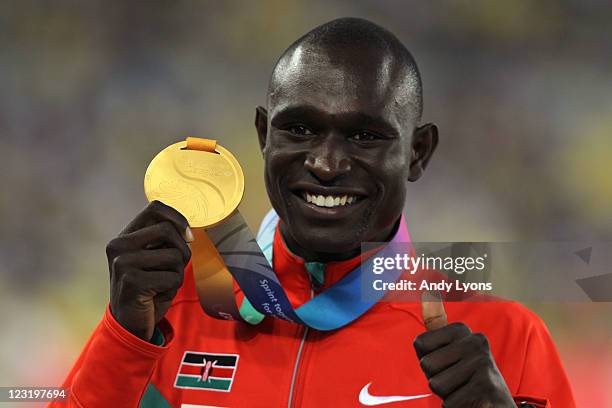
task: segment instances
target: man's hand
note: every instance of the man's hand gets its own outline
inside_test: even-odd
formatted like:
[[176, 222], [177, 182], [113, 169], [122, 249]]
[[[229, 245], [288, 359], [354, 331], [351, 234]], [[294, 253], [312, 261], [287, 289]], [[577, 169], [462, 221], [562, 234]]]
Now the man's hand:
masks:
[[444, 408], [494, 408], [516, 407], [503, 378], [490, 352], [487, 338], [482, 333], [474, 333], [463, 323], [448, 324], [444, 307], [438, 292], [423, 292], [422, 316], [428, 331], [415, 338], [414, 345], [421, 367], [429, 381], [430, 389], [442, 399]]
[[183, 281], [184, 269], [192, 254], [187, 243], [194, 239], [185, 218], [175, 210], [158, 201], [153, 201], [114, 239], [109, 242], [106, 248], [110, 274], [110, 308], [115, 319], [128, 331], [146, 341], [151, 339], [155, 326], [164, 316]]

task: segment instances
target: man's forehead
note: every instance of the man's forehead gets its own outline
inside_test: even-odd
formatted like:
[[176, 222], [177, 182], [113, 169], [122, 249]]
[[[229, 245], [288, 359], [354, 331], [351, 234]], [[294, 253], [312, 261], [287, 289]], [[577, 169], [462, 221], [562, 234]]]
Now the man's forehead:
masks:
[[398, 110], [409, 98], [403, 86], [406, 79], [401, 77], [401, 73], [391, 55], [386, 54], [365, 48], [361, 50], [324, 50], [300, 46], [280, 60], [274, 72], [269, 91], [269, 107], [271, 111], [289, 105], [302, 103], [320, 107], [331, 112], [341, 112], [349, 110], [364, 110], [369, 112]]

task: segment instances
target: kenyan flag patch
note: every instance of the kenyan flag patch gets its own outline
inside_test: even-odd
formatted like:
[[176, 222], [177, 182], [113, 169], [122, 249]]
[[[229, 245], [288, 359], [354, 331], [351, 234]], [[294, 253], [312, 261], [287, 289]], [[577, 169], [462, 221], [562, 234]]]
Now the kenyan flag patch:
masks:
[[223, 392], [230, 392], [238, 362], [239, 355], [235, 354], [217, 354], [186, 351], [180, 364], [175, 383], [175, 388], [195, 389], [216, 391]]

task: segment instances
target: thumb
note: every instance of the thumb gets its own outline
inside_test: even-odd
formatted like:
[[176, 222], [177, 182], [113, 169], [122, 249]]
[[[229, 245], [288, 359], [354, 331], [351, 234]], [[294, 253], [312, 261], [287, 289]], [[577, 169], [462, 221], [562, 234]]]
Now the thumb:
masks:
[[428, 331], [436, 330], [445, 326], [448, 324], [447, 317], [441, 297], [440, 292], [435, 290], [433, 291], [427, 290], [422, 292], [422, 317], [424, 324]]

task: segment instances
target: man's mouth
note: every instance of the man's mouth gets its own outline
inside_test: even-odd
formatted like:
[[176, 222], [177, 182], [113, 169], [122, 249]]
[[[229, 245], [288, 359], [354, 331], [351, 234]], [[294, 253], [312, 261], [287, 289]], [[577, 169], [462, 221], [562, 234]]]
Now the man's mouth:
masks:
[[336, 186], [332, 187], [319, 185], [306, 182], [299, 182], [290, 186], [289, 189], [294, 199], [302, 204], [297, 207], [301, 208], [305, 216], [310, 217], [333, 219], [340, 217], [345, 217], [358, 211], [367, 200], [368, 196], [367, 192], [363, 189], [358, 187]]
[[327, 195], [317, 194], [313, 192], [301, 191], [301, 197], [308, 203], [315, 205], [319, 207], [325, 207], [329, 208], [350, 205], [359, 201], [362, 197], [355, 195], [344, 194], [342, 195]]

